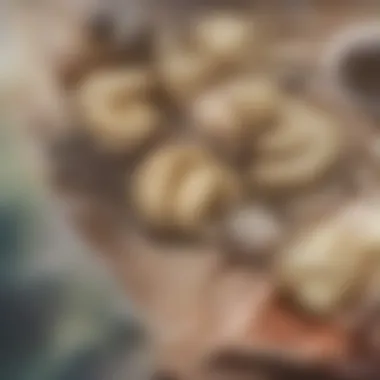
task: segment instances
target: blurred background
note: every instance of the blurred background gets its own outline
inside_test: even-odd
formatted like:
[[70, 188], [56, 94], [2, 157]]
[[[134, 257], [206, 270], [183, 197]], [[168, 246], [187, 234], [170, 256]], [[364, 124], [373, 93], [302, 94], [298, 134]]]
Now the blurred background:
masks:
[[35, 166], [34, 156], [14, 125], [17, 121], [2, 104], [0, 112], [0, 297], [0, 380], [94, 380], [145, 379], [148, 366], [143, 363], [143, 335], [131, 308], [117, 286], [109, 276], [102, 262], [81, 243], [67, 225], [59, 203], [44, 188]]
[[[32, 65], [20, 55], [8, 33], [7, 0], [0, 0], [0, 283], [0, 380], [144, 380], [150, 378], [149, 356], [145, 347], [146, 339], [132, 307], [123, 293], [121, 287], [107, 270], [103, 262], [76, 235], [67, 222], [60, 203], [43, 185], [38, 154], [25, 139], [19, 127], [24, 121], [18, 109], [7, 101], [12, 81], [22, 85], [23, 78], [11, 76]], [[284, 1], [290, 10], [289, 16], [303, 19], [303, 14], [294, 10], [305, 10], [310, 13], [309, 1]], [[285, 54], [284, 60], [302, 57], [305, 53], [303, 44], [294, 54]], [[120, 21], [122, 27], [133, 27], [131, 13], [125, 12], [130, 18]], [[302, 21], [301, 27], [313, 34], [313, 25]], [[334, 15], [329, 11], [328, 21], [335, 27]], [[57, 41], [62, 37], [57, 26]], [[33, 83], [39, 83], [38, 72]], [[18, 62], [21, 67], [15, 67], [13, 62]], [[49, 91], [43, 100], [49, 100]], [[66, 0], [73, 4], [78, 0]], [[114, 5], [113, 0], [104, 0]], [[41, 93], [46, 89], [41, 86]], [[63, 60], [63, 55], [57, 60]]]

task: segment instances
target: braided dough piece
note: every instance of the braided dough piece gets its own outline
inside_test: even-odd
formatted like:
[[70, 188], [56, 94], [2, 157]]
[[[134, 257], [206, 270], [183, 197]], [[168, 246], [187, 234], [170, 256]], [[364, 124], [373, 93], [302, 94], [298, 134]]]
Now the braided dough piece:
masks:
[[262, 135], [255, 143], [256, 157], [250, 171], [250, 177], [253, 185], [261, 188], [280, 191], [285, 189], [303, 187], [313, 183], [323, 177], [339, 158], [342, 150], [342, 134], [336, 122], [317, 110], [299, 102], [290, 101], [284, 111], [279, 124]]
[[154, 84], [151, 74], [143, 68], [134, 67], [115, 70], [106, 70], [94, 73], [87, 78], [79, 89], [78, 96], [79, 109], [87, 130], [97, 143], [108, 150], [113, 151], [133, 152], [158, 132], [160, 121], [160, 115], [158, 109], [150, 102], [149, 97]]
[[225, 211], [238, 199], [239, 189], [238, 180], [234, 174], [217, 162], [209, 153], [198, 146], [192, 145], [178, 144], [163, 147], [148, 157], [138, 170], [133, 180], [132, 191], [132, 196], [137, 209], [142, 217], [149, 223], [157, 227], [189, 232], [199, 231], [206, 224]]

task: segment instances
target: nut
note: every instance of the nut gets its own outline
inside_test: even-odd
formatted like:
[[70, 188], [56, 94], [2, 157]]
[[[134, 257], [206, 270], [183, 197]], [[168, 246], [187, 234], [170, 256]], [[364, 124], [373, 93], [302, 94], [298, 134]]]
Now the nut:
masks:
[[189, 233], [198, 231], [210, 222], [225, 212], [238, 198], [239, 190], [238, 181], [230, 171], [218, 163], [214, 158], [201, 148], [193, 145], [178, 144], [166, 146], [153, 153], [142, 165], [138, 170], [132, 184], [132, 198], [137, 209], [142, 218], [151, 225], [160, 229], [174, 230]]
[[260, 258], [261, 256], [273, 251], [277, 247], [284, 236], [284, 229], [277, 217], [271, 210], [264, 206], [258, 205], [251, 205], [237, 211], [228, 218], [226, 230], [228, 237], [237, 253], [253, 258]]
[[240, 146], [245, 135], [244, 133], [245, 127], [241, 121], [239, 114], [231, 106], [231, 102], [228, 95], [223, 91], [214, 90], [204, 94], [197, 98], [193, 105], [191, 112], [194, 126], [200, 133], [211, 141], [221, 145], [222, 148], [233, 152]]
[[79, 108], [89, 133], [97, 143], [111, 151], [118, 151], [133, 152], [154, 135], [158, 130], [160, 119], [159, 111], [149, 101], [149, 95], [153, 85], [151, 76], [146, 70], [137, 68], [128, 68], [93, 73], [80, 87], [78, 96], [79, 102]]

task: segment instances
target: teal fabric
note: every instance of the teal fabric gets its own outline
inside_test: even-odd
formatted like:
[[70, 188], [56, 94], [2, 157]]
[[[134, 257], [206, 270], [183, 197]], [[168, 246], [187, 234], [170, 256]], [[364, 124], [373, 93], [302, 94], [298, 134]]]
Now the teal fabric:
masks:
[[[121, 291], [85, 244], [80, 241], [62, 216], [61, 207], [45, 189], [31, 170], [33, 166], [28, 161], [17, 134], [10, 129], [0, 127], [0, 380], [103, 380], [110, 380], [109, 374], [115, 370], [142, 341], [142, 336], [131, 308]], [[125, 371], [123, 370], [113, 380], [125, 379]]]

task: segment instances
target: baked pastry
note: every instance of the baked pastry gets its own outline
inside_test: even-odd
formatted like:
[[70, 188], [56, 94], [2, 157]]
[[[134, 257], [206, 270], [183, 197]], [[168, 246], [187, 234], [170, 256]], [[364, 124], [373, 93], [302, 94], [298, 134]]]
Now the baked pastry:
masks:
[[84, 79], [78, 91], [78, 112], [88, 133], [98, 145], [111, 151], [121, 151], [132, 153], [157, 134], [160, 127], [160, 113], [158, 109], [151, 101], [152, 92], [154, 88], [154, 78], [148, 69], [134, 67], [93, 73]]
[[164, 147], [150, 157], [137, 168], [136, 178], [132, 178], [132, 202], [141, 214], [142, 218], [156, 227], [180, 232], [191, 233], [205, 229], [207, 225], [228, 211], [239, 199], [239, 179], [227, 168], [222, 165], [206, 151], [198, 147], [179, 143]]

